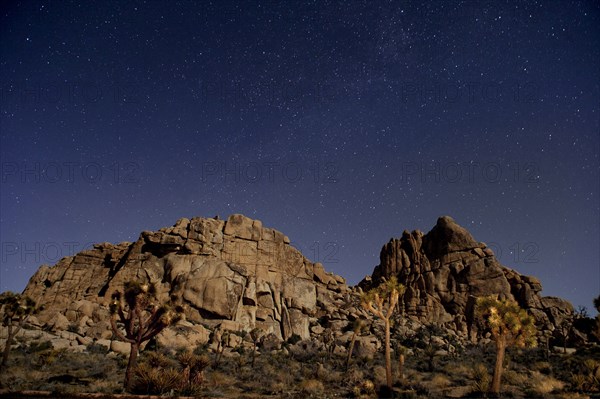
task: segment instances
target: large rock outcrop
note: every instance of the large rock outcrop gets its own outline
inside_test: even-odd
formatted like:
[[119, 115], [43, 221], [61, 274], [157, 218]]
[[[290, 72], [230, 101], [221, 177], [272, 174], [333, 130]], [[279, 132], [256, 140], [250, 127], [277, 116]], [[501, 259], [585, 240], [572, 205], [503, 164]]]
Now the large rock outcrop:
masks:
[[113, 292], [121, 289], [126, 281], [133, 279], [156, 284], [160, 296], [167, 298], [171, 295], [181, 296], [186, 310], [186, 326], [196, 336], [208, 337], [206, 331], [220, 326], [232, 330], [250, 330], [257, 327], [283, 340], [296, 334], [303, 338], [310, 338], [310, 328], [320, 316], [330, 313], [335, 301], [340, 301], [349, 290], [343, 278], [326, 272], [320, 263], [312, 263], [290, 244], [288, 237], [276, 230], [264, 227], [260, 221], [236, 214], [225, 220], [209, 218], [180, 219], [174, 226], [154, 232], [144, 231], [136, 242], [114, 245], [107, 243], [95, 245], [93, 249], [62, 259], [54, 267], [42, 266], [29, 281], [24, 293], [45, 306], [45, 310], [37, 317], [43, 325], [55, 330], [76, 329], [83, 335], [104, 340], [111, 337], [107, 306]]
[[492, 250], [483, 243], [477, 242], [467, 230], [460, 226], [450, 217], [445, 216], [438, 219], [437, 223], [429, 233], [425, 234], [417, 230], [412, 232], [404, 231], [401, 238], [391, 240], [383, 246], [380, 255], [380, 264], [375, 268], [372, 276], [368, 277], [359, 284], [364, 288], [368, 288], [379, 283], [383, 279], [394, 275], [407, 287], [403, 299], [405, 314], [414, 319], [426, 323], [434, 323], [475, 339], [478, 334], [474, 316], [474, 304], [477, 297], [491, 295], [515, 300], [535, 317], [540, 331], [550, 333], [573, 313], [573, 306], [568, 302], [559, 298], [539, 296], [542, 288], [538, 278], [522, 275], [498, 262]]
[[[281, 342], [295, 335], [321, 343], [334, 342], [337, 350], [344, 350], [352, 335], [349, 329], [354, 318], [371, 319], [371, 335], [362, 338], [364, 348], [377, 348], [378, 321], [360, 307], [360, 293], [394, 274], [407, 287], [402, 303], [406, 323], [399, 326], [408, 335], [425, 325], [436, 324], [455, 337], [477, 341], [482, 332], [473, 314], [476, 297], [490, 295], [514, 299], [536, 317], [540, 333], [547, 337], [573, 313], [572, 305], [559, 298], [541, 296], [541, 284], [536, 278], [523, 275], [498, 263], [492, 250], [449, 217], [441, 217], [429, 233], [403, 231], [402, 238], [390, 240], [381, 250], [379, 266], [357, 287], [349, 288], [343, 278], [326, 272], [321, 264], [311, 262], [292, 246], [284, 234], [242, 215], [231, 215], [226, 221], [213, 218], [180, 219], [173, 227], [143, 232], [135, 243], [108, 244], [97, 244], [94, 248], [60, 260], [54, 267], [42, 266], [31, 279], [24, 293], [46, 307], [35, 319], [35, 326], [58, 334], [58, 345], [69, 344], [77, 348], [94, 340], [114, 350], [118, 350], [109, 323], [108, 303], [113, 292], [122, 289], [125, 282], [132, 280], [156, 283], [159, 295], [166, 300], [173, 295], [182, 299], [186, 320], [162, 332], [158, 342], [173, 347], [206, 344], [211, 336], [214, 345], [223, 330], [249, 331], [256, 327], [265, 331], [263, 348], [277, 348]], [[229, 346], [236, 347], [241, 336], [229, 334]]]

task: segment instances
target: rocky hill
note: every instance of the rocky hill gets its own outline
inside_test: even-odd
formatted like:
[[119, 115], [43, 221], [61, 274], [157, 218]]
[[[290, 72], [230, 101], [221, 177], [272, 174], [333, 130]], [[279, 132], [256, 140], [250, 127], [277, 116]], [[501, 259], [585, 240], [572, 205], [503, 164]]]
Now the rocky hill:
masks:
[[[535, 316], [541, 331], [548, 334], [573, 311], [572, 306], [560, 298], [540, 297], [541, 286], [537, 278], [524, 276], [498, 263], [492, 251], [448, 217], [442, 217], [428, 234], [405, 231], [401, 238], [391, 240], [382, 247], [379, 266], [356, 287], [348, 287], [343, 278], [326, 272], [320, 263], [314, 263], [303, 256], [283, 233], [263, 226], [261, 222], [236, 214], [225, 220], [214, 218], [179, 219], [174, 226], [154, 232], [144, 231], [136, 242], [115, 245], [106, 243], [96, 245], [91, 249], [63, 259], [54, 266], [42, 266], [29, 281], [24, 293], [46, 307], [34, 320], [40, 328], [56, 332], [61, 338], [54, 346], [80, 346], [95, 340], [119, 351], [128, 351], [119, 343], [111, 340], [108, 305], [112, 293], [130, 279], [155, 283], [160, 296], [166, 299], [172, 295], [181, 297], [186, 309], [186, 320], [160, 334], [159, 341], [172, 346], [209, 343], [211, 333], [219, 330], [248, 331], [258, 326], [275, 345], [295, 335], [323, 342], [324, 332], [331, 334], [342, 349], [352, 333], [344, 330], [355, 318], [371, 318], [358, 305], [358, 298], [361, 291], [392, 275], [397, 275], [407, 289], [403, 299], [403, 313], [416, 324], [435, 323], [460, 338], [476, 340], [480, 334], [473, 316], [475, 297], [493, 294], [515, 299]], [[357, 345], [377, 347], [376, 338], [366, 336]]]
[[449, 216], [439, 218], [432, 230], [426, 234], [419, 231], [404, 231], [401, 238], [393, 239], [383, 246], [380, 255], [380, 264], [375, 267], [372, 275], [358, 284], [366, 288], [378, 284], [383, 278], [395, 275], [407, 288], [403, 299], [405, 315], [425, 323], [432, 323], [455, 331], [476, 341], [478, 334], [478, 327], [475, 321], [474, 309], [475, 299], [480, 296], [495, 295], [502, 299], [507, 298], [514, 299], [536, 318], [539, 332], [551, 335], [554, 329], [573, 314], [573, 306], [562, 298], [540, 296], [542, 286], [537, 278], [523, 275], [499, 263], [491, 249], [481, 242], [477, 242], [467, 230], [460, 226]]
[[320, 316], [335, 317], [350, 291], [343, 278], [325, 272], [321, 263], [312, 263], [290, 244], [289, 238], [277, 230], [264, 227], [260, 221], [235, 214], [224, 220], [209, 218], [180, 219], [173, 227], [162, 229], [156, 232], [144, 231], [136, 242], [113, 245], [108, 243], [98, 244], [94, 248], [63, 259], [52, 267], [42, 266], [31, 279], [24, 292], [46, 308], [37, 318], [43, 327], [53, 330], [75, 330], [87, 338], [108, 339], [112, 335], [109, 323], [108, 303], [113, 292], [121, 289], [128, 279], [155, 283], [161, 296], [166, 299], [171, 295], [180, 296], [185, 304], [186, 321], [180, 324], [184, 328], [179, 337], [167, 336], [173, 331], [166, 331], [162, 338], [168, 341], [203, 343], [207, 341], [210, 331], [218, 327], [230, 330], [250, 330], [257, 326], [278, 340], [286, 340], [295, 334], [304, 339], [310, 338], [310, 328]]

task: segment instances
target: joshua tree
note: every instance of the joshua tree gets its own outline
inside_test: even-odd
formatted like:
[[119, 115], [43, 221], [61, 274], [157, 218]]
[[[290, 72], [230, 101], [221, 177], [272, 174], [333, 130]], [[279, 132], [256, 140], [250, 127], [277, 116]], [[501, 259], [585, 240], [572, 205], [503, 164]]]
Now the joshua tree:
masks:
[[250, 331], [249, 335], [252, 341], [253, 345], [251, 365], [253, 369], [255, 365], [255, 361], [257, 346], [260, 340], [264, 335], [264, 330], [263, 330], [259, 328], [255, 328]]
[[182, 367], [181, 382], [181, 388], [185, 389], [188, 391], [192, 391], [202, 385], [204, 381], [204, 371], [210, 363], [208, 356], [195, 354], [189, 351], [181, 352], [177, 357], [177, 360]]
[[401, 383], [404, 379], [404, 373], [405, 357], [407, 352], [407, 348], [400, 342], [397, 341], [396, 348], [396, 349], [398, 356], [398, 372], [397, 370], [398, 379]]
[[[113, 331], [119, 340], [131, 343], [131, 349], [128, 364], [126, 369], [124, 385], [126, 390], [130, 390], [132, 383], [132, 376], [137, 366], [137, 360], [139, 349], [142, 343], [154, 337], [167, 327], [179, 321], [183, 312], [181, 306], [173, 306], [175, 298], [164, 304], [159, 304], [156, 295], [156, 289], [154, 284], [143, 284], [133, 281], [124, 284], [124, 293], [117, 291], [113, 293], [110, 306], [111, 316], [110, 322]], [[118, 327], [117, 322], [123, 323], [123, 331]]]
[[563, 347], [563, 353], [566, 354], [567, 352], [567, 343], [572, 331], [573, 327], [573, 318], [574, 317], [570, 316], [565, 318], [562, 322], [557, 328], [558, 331], [562, 339]]
[[24, 324], [31, 315], [37, 313], [36, 303], [30, 297], [8, 291], [0, 294], [0, 307], [2, 318], [2, 325], [7, 328], [7, 338], [3, 352], [2, 360], [0, 364], [0, 372], [6, 367], [14, 338], [18, 333]]
[[436, 325], [432, 324], [428, 324], [420, 329], [417, 335], [420, 344], [423, 348], [423, 352], [428, 360], [428, 371], [433, 372], [435, 368], [435, 357], [437, 353], [441, 348], [434, 340], [434, 336], [443, 335], [443, 330]]
[[335, 337], [332, 329], [330, 328], [326, 328], [322, 334], [322, 338], [325, 348], [326, 352], [327, 360], [330, 360], [335, 348]]
[[386, 379], [388, 388], [391, 389], [392, 385], [391, 357], [390, 348], [390, 330], [391, 324], [390, 320], [395, 308], [398, 303], [399, 297], [404, 293], [405, 287], [399, 283], [394, 275], [390, 279], [384, 282], [377, 287], [365, 293], [361, 297], [361, 306], [366, 310], [383, 320], [385, 327], [385, 350], [386, 372]]
[[493, 297], [482, 297], [477, 299], [476, 309], [478, 314], [483, 317], [491, 331], [495, 343], [496, 351], [496, 359], [490, 392], [495, 395], [499, 395], [502, 371], [505, 352], [506, 348], [513, 345], [520, 347], [528, 345], [535, 346], [535, 332], [534, 319], [513, 300], [499, 300]]
[[348, 352], [346, 364], [346, 369], [348, 369], [350, 364], [350, 363], [357, 337], [364, 328], [365, 324], [363, 320], [361, 319], [356, 319], [353, 321], [352, 328], [353, 332], [348, 350]]
[[213, 366], [214, 369], [217, 369], [219, 365], [226, 346], [229, 341], [230, 334], [229, 330], [223, 330], [219, 329], [213, 332], [213, 339], [217, 342], [217, 346], [215, 352], [215, 356]]

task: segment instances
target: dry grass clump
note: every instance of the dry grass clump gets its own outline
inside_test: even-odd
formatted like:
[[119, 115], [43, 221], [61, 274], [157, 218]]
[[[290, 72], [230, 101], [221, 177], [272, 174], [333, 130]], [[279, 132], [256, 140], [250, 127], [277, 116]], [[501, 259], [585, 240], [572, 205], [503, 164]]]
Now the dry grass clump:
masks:
[[373, 370], [373, 377], [375, 384], [379, 386], [384, 385], [386, 385], [386, 369], [382, 366], [375, 366]]
[[446, 388], [452, 384], [452, 381], [446, 376], [445, 375], [436, 373], [437, 374], [434, 374], [430, 382], [430, 384], [431, 388], [436, 389], [442, 389]]
[[302, 393], [308, 397], [317, 397], [322, 394], [325, 390], [323, 383], [321, 381], [314, 379], [303, 380], [299, 385], [299, 388]]
[[180, 381], [180, 372], [172, 368], [164, 369], [155, 368], [147, 364], [140, 364], [135, 371], [134, 383], [132, 389], [134, 393], [143, 394], [155, 394], [162, 395], [178, 388]]
[[541, 361], [534, 363], [532, 367], [531, 368], [532, 370], [542, 372], [540, 373], [544, 374], [548, 375], [552, 373], [552, 365], [547, 361]]
[[375, 386], [372, 381], [368, 380], [364, 380], [358, 384], [354, 386], [352, 391], [354, 396], [358, 398], [362, 398], [364, 399], [373, 397], [376, 393]]
[[600, 392], [600, 362], [593, 359], [586, 359], [579, 368], [579, 373], [572, 373], [570, 384], [572, 389], [579, 392]]
[[557, 393], [563, 389], [565, 385], [565, 383], [554, 378], [553, 377], [544, 375], [537, 371], [532, 371], [529, 378], [527, 383], [528, 387], [527, 391], [536, 395], [545, 397], [552, 393]]
[[264, 354], [256, 358], [256, 363], [254, 369], [248, 365], [241, 369], [240, 373], [236, 374], [239, 388], [245, 392], [255, 392], [267, 395], [272, 395], [281, 396], [285, 391], [289, 391], [301, 379], [302, 369], [300, 365], [295, 362], [290, 362], [279, 357], [268, 354]]
[[471, 374], [473, 381], [472, 386], [473, 392], [481, 394], [488, 392], [490, 387], [491, 381], [491, 377], [486, 366], [484, 364], [478, 363], [472, 367]]
[[225, 387], [234, 385], [236, 381], [235, 377], [226, 373], [218, 371], [213, 371], [207, 375], [206, 382], [209, 386], [216, 387]]
[[123, 388], [123, 385], [121, 381], [114, 380], [110, 380], [98, 379], [93, 382], [90, 386], [90, 391], [100, 393], [113, 394], [122, 392]]
[[503, 384], [515, 386], [523, 386], [529, 379], [525, 373], [514, 371], [516, 370], [505, 370], [502, 375], [502, 380]]
[[133, 392], [141, 394], [153, 394], [160, 395], [173, 392], [184, 395], [194, 395], [201, 391], [204, 381], [204, 371], [210, 363], [209, 357], [206, 354], [200, 355], [187, 351], [181, 352], [176, 355], [175, 360], [162, 353], [149, 351], [144, 354], [143, 360], [134, 373]]
[[466, 363], [453, 361], [446, 364], [442, 367], [442, 371], [447, 375], [453, 378], [457, 376], [465, 377], [469, 377], [472, 371], [472, 367], [469, 367]]
[[352, 387], [353, 387], [360, 384], [360, 383], [364, 381], [365, 377], [364, 376], [364, 372], [361, 370], [354, 367], [347, 371], [347, 372], [345, 376], [346, 380], [346, 385]]

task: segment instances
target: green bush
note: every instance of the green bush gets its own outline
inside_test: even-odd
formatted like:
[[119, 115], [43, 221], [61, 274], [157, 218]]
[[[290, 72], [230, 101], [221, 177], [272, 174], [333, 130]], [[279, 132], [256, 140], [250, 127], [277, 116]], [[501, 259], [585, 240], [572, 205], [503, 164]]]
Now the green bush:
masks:
[[91, 354], [104, 354], [108, 353], [108, 348], [95, 342], [90, 342], [86, 347], [86, 351]]
[[47, 341], [43, 341], [39, 342], [40, 341], [32, 342], [29, 346], [29, 352], [32, 353], [36, 353], [44, 351], [50, 349], [54, 348], [53, 347], [50, 341], [46, 340]]

